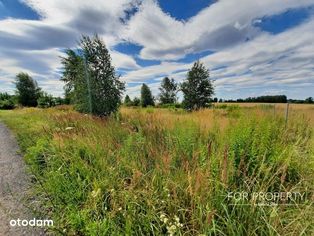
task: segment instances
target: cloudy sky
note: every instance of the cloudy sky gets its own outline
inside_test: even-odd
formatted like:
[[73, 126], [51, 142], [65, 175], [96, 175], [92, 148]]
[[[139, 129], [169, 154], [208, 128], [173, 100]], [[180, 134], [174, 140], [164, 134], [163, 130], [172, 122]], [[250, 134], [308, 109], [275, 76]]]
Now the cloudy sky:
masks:
[[259, 1], [245, 0], [85, 0], [0, 0], [0, 92], [6, 91], [14, 93], [13, 81], [16, 74], [21, 71], [27, 72], [35, 78], [44, 90], [55, 95], [63, 95], [63, 85], [60, 81], [61, 66], [60, 59], [65, 48], [74, 48], [82, 34], [92, 35], [97, 32], [104, 40], [111, 53], [114, 64], [127, 85], [127, 93], [133, 97], [139, 95], [139, 88], [143, 82], [148, 83], [156, 96], [160, 80], [165, 76], [171, 76], [179, 82], [185, 78], [187, 71], [195, 60], [200, 59], [211, 71], [211, 78], [215, 80], [216, 96], [220, 98], [236, 98], [269, 94], [285, 94], [290, 98], [302, 98], [314, 96], [314, 0], [263, 0]]

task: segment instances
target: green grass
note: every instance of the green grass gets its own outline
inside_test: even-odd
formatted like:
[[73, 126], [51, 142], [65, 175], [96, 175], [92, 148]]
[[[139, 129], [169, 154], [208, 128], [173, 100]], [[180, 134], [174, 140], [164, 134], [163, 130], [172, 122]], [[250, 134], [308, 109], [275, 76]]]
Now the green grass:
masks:
[[273, 110], [260, 107], [250, 108], [235, 107], [228, 109], [206, 110], [193, 113], [187, 113], [181, 110], [161, 109], [122, 109], [119, 115], [106, 119], [101, 119], [77, 113], [68, 108], [45, 109], [26, 109], [10, 111], [0, 111], [0, 119], [7, 123], [16, 134], [25, 156], [26, 161], [34, 177], [34, 194], [41, 201], [43, 213], [54, 220], [55, 234], [78, 235], [266, 235], [310, 235], [314, 233], [313, 208], [311, 199], [292, 206], [256, 206], [251, 200], [235, 202], [227, 198], [228, 192], [259, 192], [298, 191], [310, 195], [313, 190], [313, 174], [314, 160], [312, 128], [304, 115], [298, 114], [291, 116], [287, 128], [283, 118], [278, 114], [274, 115]]

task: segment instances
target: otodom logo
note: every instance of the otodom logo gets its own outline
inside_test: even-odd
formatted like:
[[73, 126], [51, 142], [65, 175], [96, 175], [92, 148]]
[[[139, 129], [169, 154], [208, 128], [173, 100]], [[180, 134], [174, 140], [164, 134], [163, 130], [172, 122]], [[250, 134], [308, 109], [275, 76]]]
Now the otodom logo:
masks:
[[13, 227], [29, 227], [27, 226], [36, 227], [52, 227], [53, 225], [53, 220], [45, 219], [38, 219], [34, 218], [30, 220], [25, 219], [21, 219], [17, 218], [19, 219], [11, 219], [10, 222], [10, 226]]

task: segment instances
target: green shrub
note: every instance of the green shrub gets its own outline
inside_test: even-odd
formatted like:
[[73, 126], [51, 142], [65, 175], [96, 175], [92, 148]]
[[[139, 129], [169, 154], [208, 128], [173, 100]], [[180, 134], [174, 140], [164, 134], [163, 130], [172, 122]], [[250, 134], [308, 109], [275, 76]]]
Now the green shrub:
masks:
[[6, 100], [0, 100], [0, 109], [6, 110], [10, 110], [15, 108], [15, 106], [14, 102], [10, 99]]

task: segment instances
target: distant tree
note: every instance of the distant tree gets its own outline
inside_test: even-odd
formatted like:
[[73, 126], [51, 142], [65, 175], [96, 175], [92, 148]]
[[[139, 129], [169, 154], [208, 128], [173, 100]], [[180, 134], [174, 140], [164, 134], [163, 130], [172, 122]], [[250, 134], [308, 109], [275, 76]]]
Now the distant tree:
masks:
[[45, 92], [42, 92], [40, 96], [37, 101], [39, 107], [44, 108], [52, 107], [56, 105], [56, 103], [55, 98], [51, 95]]
[[305, 103], [312, 104], [314, 103], [313, 97], [309, 97], [305, 99]]
[[214, 103], [217, 103], [218, 102], [218, 98], [216, 96], [213, 100]]
[[143, 84], [141, 88], [141, 105], [144, 107], [150, 106], [154, 106], [154, 101], [150, 88], [145, 84]]
[[187, 109], [198, 109], [207, 106], [211, 102], [211, 98], [214, 93], [214, 88], [210, 79], [210, 74], [208, 69], [199, 61], [194, 63], [194, 64], [191, 70], [187, 73], [187, 78], [181, 85], [181, 89], [183, 93], [184, 97], [183, 102], [183, 106]]
[[171, 79], [170, 79], [167, 77], [165, 77], [162, 81], [160, 89], [159, 87], [160, 93], [159, 97], [161, 104], [172, 104], [176, 102], [177, 86], [178, 88], [177, 84], [173, 78]]
[[78, 111], [92, 114], [100, 116], [107, 116], [112, 113], [116, 112], [121, 102], [122, 94], [125, 88], [124, 83], [120, 81], [111, 62], [111, 58], [109, 52], [104, 43], [96, 34], [94, 37], [83, 36], [80, 42], [78, 51], [68, 50], [66, 58], [62, 58], [62, 62], [64, 69], [62, 80], [66, 82], [65, 90], [69, 98], [74, 100], [75, 106]]
[[7, 110], [14, 109], [15, 105], [13, 101], [10, 99], [6, 100], [0, 100], [0, 110]]
[[6, 93], [0, 93], [0, 100], [7, 100], [11, 98], [12, 96], [5, 92]]
[[137, 97], [135, 97], [132, 102], [132, 106], [140, 106], [141, 102], [141, 100]]
[[18, 74], [17, 74], [15, 83], [16, 87], [16, 92], [18, 103], [22, 105], [23, 106], [33, 107], [37, 106], [37, 99], [39, 98], [40, 94], [40, 89], [38, 86], [36, 81], [32, 79], [33, 78], [26, 73], [20, 73]]
[[287, 103], [287, 97], [284, 95], [266, 95], [268, 96], [251, 97], [249, 97], [243, 100], [238, 99], [237, 101], [242, 102], [252, 102], [269, 103]]
[[128, 95], [127, 94], [124, 100], [124, 105], [129, 106], [133, 105], [132, 104], [132, 101]]
[[64, 99], [60, 97], [55, 97], [54, 100], [56, 106], [66, 104], [68, 104], [65, 98]]
[[14, 96], [10, 95], [7, 93], [0, 93], [0, 109], [6, 109], [4, 110], [13, 109], [15, 107], [14, 98]]

